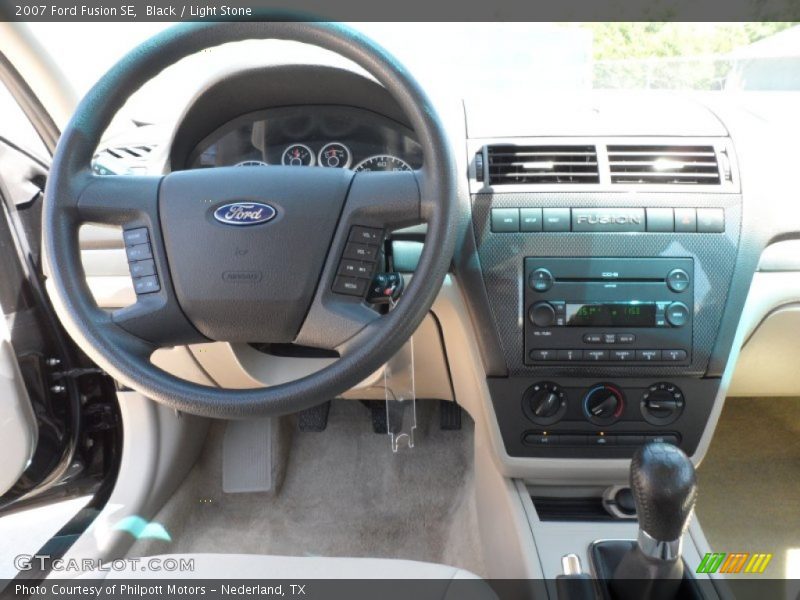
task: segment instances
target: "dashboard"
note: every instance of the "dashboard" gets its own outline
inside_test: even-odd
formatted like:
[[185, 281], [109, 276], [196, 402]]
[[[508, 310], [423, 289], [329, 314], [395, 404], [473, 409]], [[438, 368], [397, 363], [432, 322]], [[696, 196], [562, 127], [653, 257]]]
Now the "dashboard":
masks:
[[366, 109], [344, 106], [316, 105], [303, 105], [269, 109], [253, 112], [234, 119], [218, 128], [199, 143], [190, 154], [186, 168], [193, 169], [227, 166], [254, 166], [275, 165], [329, 168], [347, 168], [357, 171], [406, 171], [419, 168], [422, 164], [421, 150], [411, 130], [389, 118]]

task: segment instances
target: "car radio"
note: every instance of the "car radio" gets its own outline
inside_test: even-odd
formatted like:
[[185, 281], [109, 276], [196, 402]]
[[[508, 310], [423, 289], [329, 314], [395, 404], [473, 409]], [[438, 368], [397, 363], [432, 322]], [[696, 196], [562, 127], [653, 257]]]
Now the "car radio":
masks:
[[546, 365], [553, 363], [589, 363], [606, 362], [642, 364], [655, 363], [685, 365], [691, 362], [694, 283], [693, 258], [560, 258], [530, 257], [525, 259], [524, 314], [525, 364]]

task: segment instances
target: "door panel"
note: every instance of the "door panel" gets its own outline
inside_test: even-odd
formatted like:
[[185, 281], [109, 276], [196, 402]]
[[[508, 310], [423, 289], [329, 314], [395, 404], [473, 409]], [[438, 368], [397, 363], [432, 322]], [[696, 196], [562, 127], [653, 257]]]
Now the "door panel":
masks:
[[3, 441], [2, 446], [3, 459], [0, 463], [0, 497], [15, 484], [32, 460], [38, 437], [38, 429], [36, 420], [12, 346], [8, 340], [1, 340], [0, 345], [0, 418], [0, 437]]

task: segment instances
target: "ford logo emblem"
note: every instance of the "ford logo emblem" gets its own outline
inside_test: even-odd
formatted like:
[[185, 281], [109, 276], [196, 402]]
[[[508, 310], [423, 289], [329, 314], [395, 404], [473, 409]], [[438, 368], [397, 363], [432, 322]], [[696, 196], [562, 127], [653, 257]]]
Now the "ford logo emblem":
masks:
[[241, 226], [255, 225], [267, 222], [273, 219], [276, 215], [276, 210], [271, 206], [267, 204], [252, 202], [234, 202], [218, 207], [213, 214], [214, 218], [221, 223], [228, 225]]

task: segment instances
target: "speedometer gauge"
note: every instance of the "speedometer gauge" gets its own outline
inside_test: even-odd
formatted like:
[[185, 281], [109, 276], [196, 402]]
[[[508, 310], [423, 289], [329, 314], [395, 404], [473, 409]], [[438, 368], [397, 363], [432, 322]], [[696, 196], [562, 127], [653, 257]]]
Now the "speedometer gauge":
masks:
[[314, 166], [315, 158], [313, 151], [307, 146], [303, 144], [294, 144], [287, 147], [284, 151], [282, 157], [282, 164], [288, 166]]
[[410, 165], [401, 159], [391, 155], [378, 155], [367, 158], [354, 167], [355, 172], [370, 171], [411, 171]]
[[332, 142], [325, 145], [320, 151], [318, 157], [318, 164], [323, 167], [338, 168], [349, 168], [352, 157], [349, 148], [344, 144], [337, 142]]

